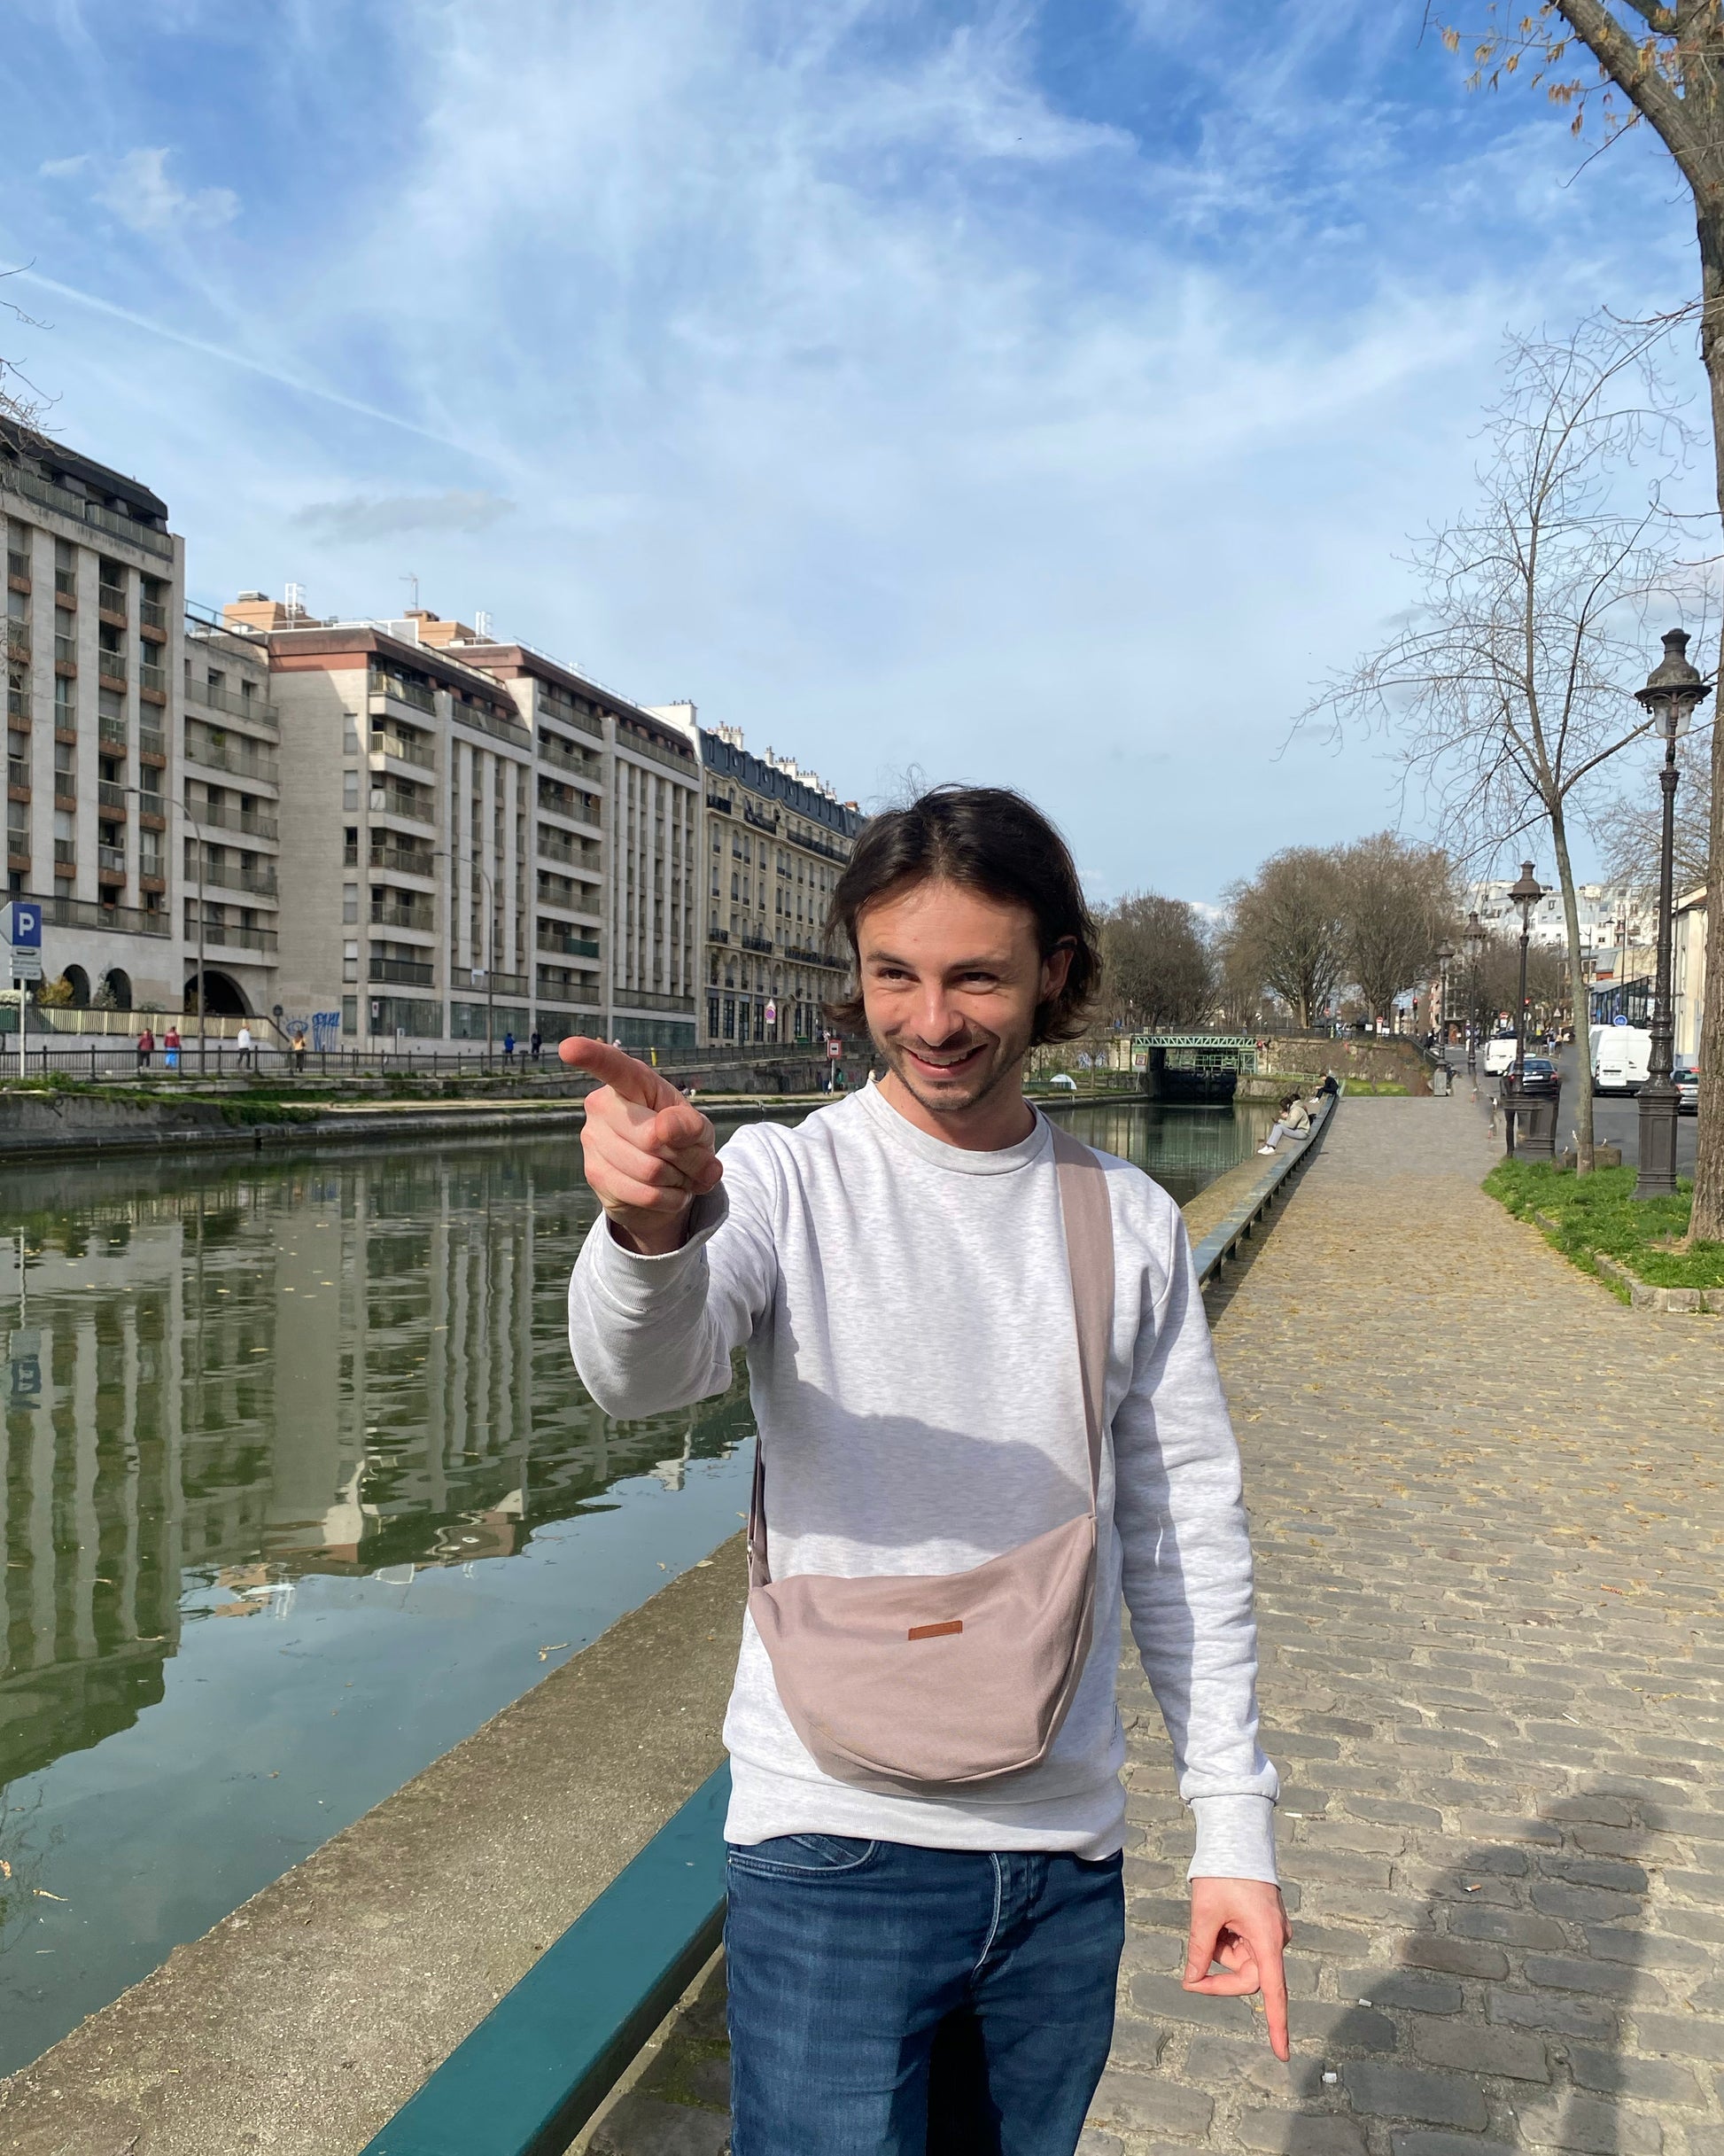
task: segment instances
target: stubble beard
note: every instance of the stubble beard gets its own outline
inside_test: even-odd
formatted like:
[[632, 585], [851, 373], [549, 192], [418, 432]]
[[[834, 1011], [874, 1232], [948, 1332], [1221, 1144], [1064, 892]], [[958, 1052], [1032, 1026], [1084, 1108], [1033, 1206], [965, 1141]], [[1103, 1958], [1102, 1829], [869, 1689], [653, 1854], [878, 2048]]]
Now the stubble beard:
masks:
[[1021, 1067], [1030, 1044], [1029, 1029], [1016, 1044], [998, 1036], [983, 1034], [975, 1046], [991, 1040], [995, 1051], [981, 1072], [963, 1086], [930, 1089], [911, 1065], [908, 1053], [894, 1037], [874, 1036], [875, 1044], [900, 1084], [922, 1107], [936, 1116], [961, 1115], [981, 1105], [1008, 1083], [1021, 1082]]

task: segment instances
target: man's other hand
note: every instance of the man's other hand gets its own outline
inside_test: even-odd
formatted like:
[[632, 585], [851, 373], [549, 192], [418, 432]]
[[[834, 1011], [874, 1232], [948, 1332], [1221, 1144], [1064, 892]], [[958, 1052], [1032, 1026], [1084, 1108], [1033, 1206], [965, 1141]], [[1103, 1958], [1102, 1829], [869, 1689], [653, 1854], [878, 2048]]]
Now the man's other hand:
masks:
[[601, 1084], [586, 1097], [582, 1145], [586, 1178], [620, 1241], [643, 1254], [662, 1255], [680, 1247], [687, 1232], [687, 1214], [695, 1197], [714, 1188], [722, 1177], [711, 1125], [660, 1073], [619, 1049], [589, 1038], [569, 1038], [559, 1045], [562, 1062], [591, 1073]]
[[[1262, 1993], [1271, 2048], [1278, 2059], [1289, 2057], [1287, 1993], [1283, 1955], [1293, 1936], [1278, 1887], [1255, 1880], [1199, 1877], [1192, 1880], [1192, 1918], [1183, 1988], [1188, 1991], [1220, 1997]], [[1215, 1963], [1220, 1963], [1222, 1973], [1210, 1973]]]

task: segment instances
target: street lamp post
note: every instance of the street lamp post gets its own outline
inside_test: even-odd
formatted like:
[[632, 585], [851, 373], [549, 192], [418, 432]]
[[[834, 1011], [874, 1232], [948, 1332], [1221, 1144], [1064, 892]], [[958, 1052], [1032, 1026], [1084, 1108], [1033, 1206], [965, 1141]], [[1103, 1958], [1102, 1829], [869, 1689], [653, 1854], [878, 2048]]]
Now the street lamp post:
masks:
[[1479, 971], [1488, 935], [1475, 908], [1469, 913], [1461, 939], [1464, 950], [1468, 972], [1467, 1007], [1465, 1015], [1469, 1070], [1476, 1068], [1475, 1018], [1479, 999]]
[[1436, 1029], [1441, 1061], [1447, 1065], [1448, 1030], [1448, 985], [1449, 966], [1456, 954], [1454, 947], [1446, 939], [1436, 947], [1435, 954], [1439, 967], [1439, 990]]
[[1676, 743], [1711, 688], [1687, 658], [1688, 633], [1676, 629], [1664, 634], [1664, 657], [1635, 695], [1665, 742], [1665, 755], [1660, 774], [1662, 806], [1654, 1009], [1650, 1026], [1649, 1076], [1639, 1091], [1637, 1200], [1668, 1195], [1675, 1193], [1678, 1094], [1672, 1080], [1674, 1035], [1672, 986], [1672, 930], [1674, 811], [1678, 776], [1675, 761]]
[[1526, 1022], [1527, 974], [1531, 910], [1545, 892], [1534, 876], [1532, 861], [1524, 862], [1519, 880], [1509, 889], [1508, 897], [1518, 908], [1521, 915], [1514, 1063], [1499, 1092], [1505, 1103], [1505, 1148], [1511, 1155], [1516, 1149], [1518, 1117], [1523, 1093]]
[[1518, 990], [1516, 1024], [1516, 1051], [1513, 1074], [1517, 1090], [1524, 1078], [1527, 992], [1527, 974], [1531, 910], [1546, 893], [1534, 876], [1532, 861], [1523, 862], [1521, 876], [1506, 895], [1518, 907], [1521, 917], [1518, 962]]

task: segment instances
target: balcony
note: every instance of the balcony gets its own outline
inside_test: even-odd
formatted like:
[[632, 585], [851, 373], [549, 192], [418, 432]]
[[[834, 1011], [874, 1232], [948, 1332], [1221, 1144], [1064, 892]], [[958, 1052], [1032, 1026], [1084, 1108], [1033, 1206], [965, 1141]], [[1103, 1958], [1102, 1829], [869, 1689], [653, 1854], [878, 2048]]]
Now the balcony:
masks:
[[373, 902], [369, 915], [371, 925], [401, 929], [425, 934], [435, 934], [435, 917], [431, 908], [417, 908]]
[[395, 784], [370, 788], [370, 810], [373, 814], [385, 814], [433, 827], [436, 821], [435, 803], [431, 790]]
[[384, 697], [392, 697], [413, 709], [434, 715], [436, 709], [435, 695], [430, 687], [398, 675], [372, 671], [369, 681], [369, 697], [374, 701]]
[[[369, 868], [415, 876], [434, 881], [436, 877], [436, 857], [431, 851], [373, 844], [366, 858]], [[360, 864], [359, 848], [355, 844], [344, 847], [344, 866], [356, 868]]]
[[9, 477], [8, 484], [23, 495], [55, 513], [86, 525], [144, 550], [171, 560], [174, 549], [171, 538], [166, 533], [115, 512], [70, 491], [21, 471]]
[[614, 992], [614, 1001], [620, 1009], [694, 1016], [696, 1008], [694, 997], [680, 997], [618, 986]]
[[189, 668], [186, 684], [187, 699], [246, 720], [266, 726], [273, 736], [278, 738], [278, 711], [260, 695], [247, 696], [225, 687], [198, 681]]
[[775, 947], [773, 938], [760, 937], [750, 933], [742, 933], [739, 938], [740, 944], [743, 949], [771, 956]]
[[159, 603], [144, 599], [140, 602], [139, 613], [140, 627], [159, 630], [165, 637], [167, 626], [167, 609]]
[[731, 939], [727, 930], [715, 926], [709, 930], [709, 940], [718, 944], [727, 945]]
[[540, 952], [554, 955], [599, 958], [602, 947], [597, 940], [574, 937], [560, 937], [547, 933], [542, 929], [538, 935], [536, 947]]
[[539, 738], [540, 764], [570, 774], [587, 785], [599, 786], [602, 782], [602, 760], [597, 756], [586, 757], [564, 750], [550, 736], [541, 733]]
[[569, 727], [584, 732], [602, 742], [603, 737], [602, 721], [595, 716], [583, 711], [579, 711], [541, 695], [537, 708], [539, 717], [541, 720]]
[[98, 678], [105, 684], [123, 689], [128, 685], [125, 654], [105, 647], [98, 650], [97, 663]]
[[64, 599], [71, 606], [75, 608], [77, 595], [75, 570], [56, 569], [54, 578], [54, 588], [57, 599]]
[[208, 828], [229, 830], [266, 841], [278, 841], [279, 829], [276, 818], [221, 805], [206, 804], [201, 811], [194, 811], [188, 806], [188, 818]]
[[98, 844], [97, 852], [98, 875], [102, 876], [115, 876], [123, 881], [127, 874], [127, 859], [124, 848]]
[[165, 734], [159, 730], [140, 725], [138, 735], [138, 751], [141, 758], [154, 759], [165, 763], [167, 759], [167, 743]]
[[432, 963], [371, 956], [369, 962], [369, 980], [375, 984], [430, 987], [435, 985], [435, 967]]
[[248, 743], [242, 745], [232, 740], [219, 744], [193, 728], [188, 727], [185, 751], [188, 759], [206, 767], [271, 784], [279, 783], [279, 762], [275, 756], [257, 753]]
[[141, 690], [148, 696], [166, 697], [167, 683], [167, 669], [159, 665], [140, 660], [138, 670], [138, 681]]
[[9, 580], [16, 580], [18, 583], [27, 588], [30, 583], [30, 557], [29, 553], [9, 548], [7, 551], [7, 572]]
[[[470, 993], [484, 994], [487, 986], [493, 997], [524, 997], [529, 993], [531, 985], [530, 977], [523, 974], [496, 972], [486, 975], [484, 969], [454, 968], [455, 986]], [[473, 984], [471, 975], [474, 970], [481, 976], [477, 985]]]
[[76, 857], [75, 842], [58, 839], [54, 841], [54, 862], [56, 873], [70, 875], [75, 871]]
[[119, 783], [109, 781], [99, 781], [97, 788], [98, 801], [101, 808], [112, 814], [124, 817], [128, 807], [128, 788]]
[[680, 753], [653, 739], [625, 730], [619, 725], [616, 737], [616, 746], [619, 751], [625, 751], [648, 758], [668, 767], [692, 784], [698, 781], [699, 768], [690, 752]]
[[[261, 930], [211, 921], [205, 927], [204, 938], [206, 945], [221, 946], [269, 954], [277, 953], [279, 940], [277, 932], [272, 930]], [[197, 926], [195, 914], [188, 922], [188, 938], [196, 938]]]
[[588, 866], [581, 840], [540, 825], [537, 832], [537, 852], [541, 859], [574, 868]]
[[524, 751], [532, 749], [532, 738], [530, 729], [519, 720], [505, 720], [484, 707], [462, 704], [452, 696], [450, 708], [450, 718], [510, 746]]
[[[387, 757], [425, 770], [436, 770], [436, 760], [431, 743], [422, 736], [387, 733], [373, 728], [369, 743], [371, 757], [375, 759]], [[379, 768], [378, 762], [373, 761], [372, 769]]]
[[29, 624], [8, 617], [5, 623], [4, 644], [7, 657], [12, 659], [28, 661], [33, 654]]
[[[167, 914], [60, 897], [42, 899], [43, 918], [47, 926], [104, 930], [166, 938], [171, 932], [171, 922]], [[62, 842], [56, 842], [56, 858], [58, 862]], [[71, 860], [71, 850], [68, 846], [66, 860]]]
[[[200, 880], [206, 886], [229, 890], [273, 899], [278, 895], [277, 876], [274, 868], [253, 868], [248, 860], [245, 864], [221, 863], [206, 865]], [[199, 880], [195, 868], [188, 870], [188, 881], [195, 883]]]
[[115, 748], [123, 752], [128, 745], [128, 732], [125, 718], [103, 715], [98, 720], [98, 733], [101, 743], [105, 746]]
[[127, 612], [127, 595], [124, 588], [104, 582], [98, 586], [98, 609], [105, 613], [112, 613], [124, 619]]
[[67, 667], [75, 671], [77, 650], [75, 635], [56, 632], [54, 638], [54, 656], [57, 665]]
[[7, 689], [7, 714], [10, 720], [23, 720], [27, 722], [31, 714], [31, 702], [29, 690], [26, 687], [15, 686], [9, 681]]
[[8, 757], [6, 770], [8, 789], [23, 789], [27, 793], [31, 782], [31, 767], [27, 760]]

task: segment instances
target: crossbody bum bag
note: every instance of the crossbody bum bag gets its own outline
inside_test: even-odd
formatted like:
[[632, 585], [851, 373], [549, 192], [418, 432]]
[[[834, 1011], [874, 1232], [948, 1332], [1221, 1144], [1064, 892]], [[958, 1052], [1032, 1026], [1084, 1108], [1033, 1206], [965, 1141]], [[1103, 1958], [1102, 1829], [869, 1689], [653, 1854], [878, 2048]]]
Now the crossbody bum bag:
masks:
[[978, 1792], [1043, 1763], [1061, 1728], [1087, 1662], [1094, 1621], [1098, 1504], [1114, 1276], [1111, 1213], [1104, 1173], [1092, 1151], [1052, 1125], [1085, 1418], [1090, 1498], [1088, 1511], [976, 1567], [952, 1574], [850, 1577], [802, 1574], [774, 1583], [768, 1568], [765, 1467], [757, 1446], [748, 1537], [750, 1614], [771, 1661], [779, 1695], [795, 1731], [821, 1769], [838, 1780], [885, 1793], [928, 1796]]

